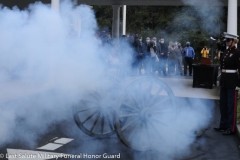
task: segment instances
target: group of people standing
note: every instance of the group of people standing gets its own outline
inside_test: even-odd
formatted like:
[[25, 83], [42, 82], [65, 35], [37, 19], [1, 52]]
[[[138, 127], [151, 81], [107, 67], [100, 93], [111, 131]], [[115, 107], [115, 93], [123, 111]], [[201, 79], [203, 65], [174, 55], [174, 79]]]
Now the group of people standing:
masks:
[[[151, 40], [150, 37], [146, 37], [145, 42], [142, 37], [143, 36], [140, 36], [136, 35], [133, 42], [134, 51], [132, 67], [136, 70], [141, 74], [141, 69], [145, 68], [144, 69], [146, 75], [149, 75], [157, 73], [160, 75], [162, 75], [166, 76], [167, 74], [172, 75], [187, 75], [187, 66], [189, 66], [189, 75], [192, 76], [192, 65], [195, 54], [194, 48], [190, 46], [190, 42], [186, 42], [186, 47], [182, 47], [181, 43], [180, 43], [176, 41], [174, 42], [170, 41], [169, 44], [166, 44], [163, 37], [162, 37], [157, 40], [158, 39], [154, 36]], [[182, 70], [182, 66], [184, 63], [184, 70]]]
[[[192, 73], [192, 65], [195, 54], [194, 48], [190, 46], [190, 42], [186, 42], [186, 46], [183, 48], [179, 42], [171, 42], [167, 45], [164, 40], [164, 38], [160, 38], [158, 42], [156, 37], [151, 38], [146, 36], [145, 42], [141, 36], [136, 36], [134, 40], [131, 43], [135, 51], [133, 57], [132, 67], [137, 70], [138, 70], [141, 75], [141, 69], [145, 68], [145, 74], [149, 75], [154, 74], [157, 70], [159, 74], [167, 75], [167, 74], [174, 74], [187, 75], [187, 64], [189, 67], [188, 73], [191, 77]], [[219, 132], [223, 135], [234, 135], [236, 132], [237, 108], [238, 91], [240, 88], [240, 50], [235, 46], [238, 42], [238, 35], [236, 35], [224, 32], [224, 39], [223, 43], [225, 47], [222, 47], [223, 52], [220, 57], [220, 74], [221, 72], [220, 81], [220, 110], [221, 116], [219, 125], [216, 127], [214, 127], [214, 130]], [[209, 54], [209, 51], [205, 45], [201, 51], [201, 53], [203, 58], [207, 58]], [[184, 64], [184, 68], [182, 72], [182, 64]]]

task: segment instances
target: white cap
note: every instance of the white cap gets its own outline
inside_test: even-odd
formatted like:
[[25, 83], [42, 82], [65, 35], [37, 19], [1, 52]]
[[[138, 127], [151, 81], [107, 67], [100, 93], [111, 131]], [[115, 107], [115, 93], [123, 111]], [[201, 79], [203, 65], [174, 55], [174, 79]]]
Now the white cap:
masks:
[[225, 38], [236, 39], [240, 36], [234, 34], [226, 33], [228, 32], [223, 32], [223, 37]]
[[185, 43], [190, 45], [190, 42], [187, 42]]

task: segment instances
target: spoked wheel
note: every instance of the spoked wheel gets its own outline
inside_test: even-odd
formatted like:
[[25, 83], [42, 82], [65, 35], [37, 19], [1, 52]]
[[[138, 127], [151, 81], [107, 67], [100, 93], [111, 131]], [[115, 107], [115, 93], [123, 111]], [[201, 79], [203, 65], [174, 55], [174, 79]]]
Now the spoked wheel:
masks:
[[170, 123], [174, 118], [176, 112], [174, 102], [174, 95], [172, 91], [164, 82], [157, 78], [148, 77], [144, 77], [135, 80], [130, 83], [124, 90], [121, 94], [118, 101], [118, 108], [116, 116], [115, 128], [118, 136], [125, 145], [131, 148], [139, 151], [143, 151], [150, 150], [160, 144], [163, 144], [164, 134], [166, 134], [166, 127], [169, 127]]
[[74, 119], [78, 127], [85, 133], [90, 136], [101, 138], [107, 137], [112, 135], [115, 133], [114, 124], [113, 126], [115, 111], [116, 101], [119, 94], [119, 90], [118, 89], [120, 86], [119, 81], [113, 77], [109, 76], [107, 76], [102, 79], [98, 80], [98, 83], [94, 89], [95, 90], [88, 91], [88, 93], [83, 96], [80, 101], [75, 107], [74, 105]]

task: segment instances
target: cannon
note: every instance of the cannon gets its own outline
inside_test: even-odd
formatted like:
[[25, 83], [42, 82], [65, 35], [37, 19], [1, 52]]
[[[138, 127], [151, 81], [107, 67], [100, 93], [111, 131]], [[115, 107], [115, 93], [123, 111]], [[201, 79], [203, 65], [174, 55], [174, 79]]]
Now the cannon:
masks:
[[[86, 94], [74, 108], [74, 119], [78, 127], [85, 133], [90, 136], [98, 138], [105, 138], [116, 134], [119, 138], [126, 146], [138, 151], [145, 151], [150, 150], [159, 144], [161, 140], [162, 134], [166, 134], [164, 128], [173, 122], [177, 112], [175, 101], [175, 97], [170, 87], [160, 79], [155, 77], [142, 77], [129, 80], [122, 80], [112, 77], [105, 77], [101, 85]], [[197, 136], [202, 135], [195, 131], [193, 133]], [[123, 83], [120, 81], [128, 81]]]

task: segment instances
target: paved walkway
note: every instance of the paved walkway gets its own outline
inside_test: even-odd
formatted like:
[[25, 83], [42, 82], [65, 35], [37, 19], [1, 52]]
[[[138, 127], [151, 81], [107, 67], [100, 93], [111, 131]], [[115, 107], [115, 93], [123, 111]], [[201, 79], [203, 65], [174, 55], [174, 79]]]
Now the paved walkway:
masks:
[[[174, 93], [175, 96], [180, 97], [202, 98], [209, 99], [218, 99], [219, 88], [217, 87], [213, 87], [213, 89], [197, 88], [192, 88], [192, 77], [188, 77], [182, 76], [177, 77], [171, 76], [173, 77], [160, 77], [160, 79], [164, 81], [171, 88]], [[2, 102], [15, 99], [33, 94], [39, 92], [47, 90], [52, 88], [54, 86], [49, 83], [41, 84], [31, 84], [19, 81], [7, 81], [9, 82], [0, 83], [1, 92], [0, 93], [0, 102]], [[136, 78], [138, 77], [127, 77], [131, 80]]]
[[[215, 132], [212, 128], [218, 124], [219, 120], [219, 110], [217, 102], [218, 98], [219, 88], [214, 86], [213, 89], [197, 88], [192, 88], [192, 77], [158, 77], [168, 84], [177, 98], [181, 99], [182, 105], [187, 106], [189, 105], [196, 106], [196, 100], [200, 98], [204, 102], [211, 102], [209, 107], [213, 107], [214, 111], [214, 115], [204, 135], [196, 139], [196, 140], [189, 148], [189, 153], [183, 155], [174, 159], [175, 160], [240, 160], [239, 141], [237, 136], [222, 136], [221, 133]], [[39, 138], [41, 144], [54, 137], [62, 137], [71, 135], [74, 140], [65, 148], [63, 147], [55, 151], [58, 152], [68, 153], [73, 150], [79, 152], [95, 154], [103, 153], [105, 152], [111, 154], [121, 153], [121, 159], [127, 160], [131, 160], [135, 159], [140, 160], [170, 160], [164, 156], [164, 153], [157, 151], [137, 152], [130, 149], [123, 145], [119, 140], [116, 135], [105, 139], [98, 139], [90, 137], [81, 132], [72, 121], [59, 124], [55, 130], [51, 130], [45, 135]], [[14, 81], [3, 84], [0, 84], [1, 89], [0, 102], [10, 101], [31, 95], [40, 92], [44, 92], [51, 88], [51, 85], [47, 84], [43, 85], [33, 85], [15, 81]], [[11, 144], [5, 147], [16, 149], [27, 149], [34, 150], [37, 146], [29, 147], [22, 144]], [[6, 148], [0, 148], [0, 152], [6, 152]], [[70, 130], [73, 133], [77, 132], [77, 135], [69, 133]], [[137, 77], [127, 77], [133, 79]], [[96, 150], [100, 146], [101, 150]], [[91, 146], [97, 146], [94, 148]], [[108, 147], [113, 146], [115, 147]]]
[[163, 77], [159, 78], [161, 79], [170, 86], [170, 87], [174, 93], [175, 96], [180, 97], [185, 97], [198, 98], [211, 99], [218, 100], [219, 98], [219, 87], [214, 86], [213, 89], [201, 88], [192, 88], [193, 79], [190, 77], [181, 76], [181, 77], [174, 78], [176, 77]]

